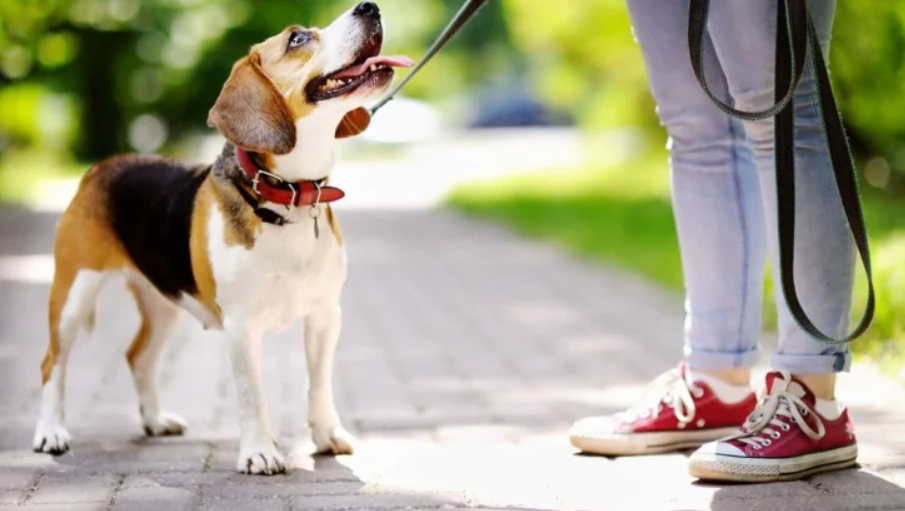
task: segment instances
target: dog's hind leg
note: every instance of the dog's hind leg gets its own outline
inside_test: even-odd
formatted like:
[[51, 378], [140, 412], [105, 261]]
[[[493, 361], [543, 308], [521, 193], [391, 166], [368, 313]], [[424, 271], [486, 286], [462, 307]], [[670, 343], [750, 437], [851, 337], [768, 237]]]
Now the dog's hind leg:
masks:
[[141, 416], [145, 433], [149, 436], [180, 435], [185, 431], [185, 422], [177, 416], [164, 411], [160, 404], [157, 376], [157, 367], [167, 343], [179, 318], [179, 309], [149, 284], [137, 282], [129, 282], [129, 289], [135, 298], [141, 318], [141, 325], [127, 353], [126, 357], [132, 372], [139, 400]]
[[308, 421], [317, 453], [352, 454], [354, 449], [351, 435], [342, 427], [335, 407], [333, 389], [333, 375], [334, 357], [341, 329], [341, 309], [337, 304], [313, 311], [306, 319], [305, 329], [306, 354], [309, 377], [308, 400]]
[[73, 270], [58, 263], [51, 290], [49, 304], [49, 325], [50, 343], [42, 364], [42, 377], [43, 385], [40, 414], [33, 441], [33, 449], [37, 452], [61, 454], [69, 450], [69, 436], [64, 425], [64, 399], [66, 366], [71, 349], [81, 327], [89, 328], [95, 308], [97, 296], [105, 277], [103, 272], [85, 269]]

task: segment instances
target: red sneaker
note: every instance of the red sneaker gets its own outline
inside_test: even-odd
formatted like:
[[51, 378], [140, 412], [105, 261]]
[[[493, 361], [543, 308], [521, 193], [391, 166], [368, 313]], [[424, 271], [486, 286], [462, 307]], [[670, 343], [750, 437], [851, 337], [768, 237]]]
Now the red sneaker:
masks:
[[857, 445], [848, 411], [844, 409], [838, 417], [832, 420], [822, 416], [815, 410], [816, 398], [804, 383], [784, 372], [770, 372], [766, 379], [766, 395], [759, 406], [743, 425], [742, 430], [729, 438], [704, 445], [690, 457], [690, 472], [692, 476], [707, 480], [751, 482], [761, 482], [798, 479], [817, 473], [851, 467], [856, 463]]
[[740, 402], [732, 404], [721, 401], [706, 383], [689, 381], [684, 365], [678, 367], [659, 376], [650, 386], [641, 405], [609, 417], [593, 417], [582, 419], [575, 423], [570, 432], [570, 440], [573, 446], [587, 453], [606, 455], [652, 454], [696, 447], [704, 443], [733, 434], [756, 406], [757, 400], [753, 392]]

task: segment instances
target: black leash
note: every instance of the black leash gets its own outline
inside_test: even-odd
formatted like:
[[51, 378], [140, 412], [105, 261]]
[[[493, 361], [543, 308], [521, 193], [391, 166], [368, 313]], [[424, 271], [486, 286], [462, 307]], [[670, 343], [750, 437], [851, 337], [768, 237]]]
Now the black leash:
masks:
[[402, 87], [441, 49], [446, 45], [449, 41], [467, 22], [487, 0], [467, 0], [441, 33], [425, 54], [408, 75], [398, 84], [383, 98], [369, 110], [372, 116], [387, 103], [392, 100]]
[[[762, 120], [774, 115], [775, 157], [780, 271], [782, 289], [791, 314], [802, 329], [817, 341], [828, 344], [839, 344], [852, 341], [864, 333], [873, 319], [875, 303], [868, 239], [851, 152], [835, 100], [814, 23], [805, 0], [779, 0], [777, 21], [774, 106], [759, 112], [743, 112], [723, 103], [712, 94], [706, 82], [703, 65], [705, 33], [709, 9], [710, 0], [691, 0], [689, 15], [689, 50], [695, 75], [710, 99], [726, 114], [745, 120]], [[816, 75], [818, 100], [824, 138], [830, 154], [838, 191], [868, 281], [868, 295], [864, 314], [853, 331], [841, 338], [831, 337], [820, 331], [808, 317], [798, 298], [794, 278], [795, 188], [794, 136], [794, 92], [802, 76], [808, 47], [810, 51], [812, 68]]]

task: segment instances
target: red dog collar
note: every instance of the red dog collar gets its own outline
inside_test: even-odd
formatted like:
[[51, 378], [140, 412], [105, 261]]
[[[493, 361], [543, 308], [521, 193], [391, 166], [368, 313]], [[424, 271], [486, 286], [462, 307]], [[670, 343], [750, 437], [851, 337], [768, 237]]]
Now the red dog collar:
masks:
[[[292, 182], [286, 180], [257, 166], [245, 150], [237, 146], [236, 152], [240, 165], [251, 180], [253, 190], [260, 198], [266, 201], [286, 206], [307, 206], [337, 201], [345, 196], [344, 192], [338, 188], [320, 185], [323, 181], [315, 181], [303, 180]], [[266, 178], [269, 178], [278, 183], [277, 185], [270, 184]]]

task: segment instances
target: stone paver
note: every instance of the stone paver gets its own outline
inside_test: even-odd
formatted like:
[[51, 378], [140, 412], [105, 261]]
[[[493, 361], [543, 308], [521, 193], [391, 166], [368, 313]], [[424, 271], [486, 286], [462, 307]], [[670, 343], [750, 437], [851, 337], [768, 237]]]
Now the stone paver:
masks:
[[52, 263], [50, 255], [55, 215], [0, 208], [0, 510], [84, 511], [187, 510], [442, 509], [769, 510], [905, 509], [905, 437], [897, 434], [905, 423], [903, 391], [862, 366], [842, 378], [842, 396], [852, 406], [862, 444], [861, 469], [776, 485], [720, 486], [696, 484], [687, 474], [685, 454], [613, 459], [574, 455], [563, 434], [571, 421], [586, 414], [612, 412], [631, 402], [646, 381], [679, 359], [682, 324], [680, 299], [636, 278], [571, 258], [554, 249], [444, 211], [339, 209], [349, 249], [350, 275], [344, 298], [344, 329], [336, 363], [336, 391], [340, 415], [360, 440], [356, 455], [336, 458], [309, 457], [305, 423], [305, 361], [300, 326], [265, 339], [262, 372], [273, 428], [293, 470], [288, 475], [269, 478], [233, 474], [238, 438], [234, 392], [225, 345], [217, 332], [205, 332], [187, 319], [167, 353], [162, 375], [164, 403], [189, 421], [191, 427], [183, 438], [147, 439], [142, 436], [135, 397], [123, 355], [137, 324], [137, 315], [116, 285], [102, 292], [94, 335], [79, 337], [69, 367], [67, 420], [74, 450], [56, 459], [28, 451], [40, 393], [38, 365], [46, 345], [45, 305]]

